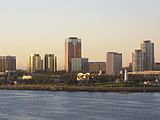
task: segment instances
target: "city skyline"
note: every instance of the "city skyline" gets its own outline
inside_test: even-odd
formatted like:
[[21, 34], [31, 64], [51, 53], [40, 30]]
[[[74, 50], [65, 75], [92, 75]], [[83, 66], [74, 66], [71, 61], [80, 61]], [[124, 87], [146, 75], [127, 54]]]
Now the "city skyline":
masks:
[[117, 1], [119, 0], [100, 0], [102, 1], [94, 0], [70, 0], [70, 2], [66, 2], [65, 0], [41, 0], [37, 2], [36, 0], [29, 1], [21, 0], [6, 0], [0, 2], [0, 9], [1, 13], [0, 26], [1, 24], [0, 32], [1, 34], [0, 39], [1, 43], [0, 54], [1, 56], [12, 55], [17, 56], [17, 68], [27, 69], [27, 64], [28, 56], [32, 53], [44, 54], [51, 53], [56, 53], [58, 60], [59, 68], [62, 69], [64, 68], [64, 46], [65, 38], [70, 36], [74, 36], [78, 37], [82, 39], [82, 56], [89, 58], [89, 61], [105, 61], [106, 52], [113, 51], [119, 52], [123, 54], [123, 66], [129, 65], [127, 64], [132, 61], [132, 52], [140, 47], [139, 45], [142, 41], [147, 40], [151, 40], [155, 45], [155, 61], [160, 61], [160, 55], [158, 52], [160, 49], [160, 45], [159, 40], [160, 36], [158, 32], [160, 29], [160, 15], [158, 12], [160, 8], [160, 1], [156, 0], [140, 0], [142, 1], [134, 0], [129, 1], [125, 0]]

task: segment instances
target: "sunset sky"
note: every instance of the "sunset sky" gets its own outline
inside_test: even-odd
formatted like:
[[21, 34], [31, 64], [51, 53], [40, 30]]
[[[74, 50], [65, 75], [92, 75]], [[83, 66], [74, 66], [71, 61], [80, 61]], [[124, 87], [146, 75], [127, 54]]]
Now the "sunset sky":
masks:
[[83, 45], [83, 56], [88, 57], [90, 61], [105, 61], [106, 52], [111, 51], [121, 52], [123, 55], [123, 64], [124, 66], [131, 62], [132, 55], [132, 51], [140, 48], [140, 43], [147, 39], [153, 40], [151, 41], [155, 43], [155, 51], [156, 61], [160, 61], [160, 0], [0, 0], [0, 55], [17, 55], [17, 67], [22, 69], [27, 68], [27, 64], [28, 56], [32, 53], [38, 53], [42, 55], [42, 56], [46, 53], [55, 53], [58, 58], [59, 66], [60, 69], [63, 69], [64, 61], [64, 45], [65, 39], [69, 36], [76, 36], [82, 39]]

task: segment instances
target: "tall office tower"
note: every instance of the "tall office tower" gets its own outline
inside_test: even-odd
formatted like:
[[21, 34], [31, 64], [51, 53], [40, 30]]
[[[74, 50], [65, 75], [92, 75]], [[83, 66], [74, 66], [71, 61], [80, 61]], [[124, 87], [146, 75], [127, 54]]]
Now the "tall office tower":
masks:
[[142, 50], [135, 50], [132, 54], [132, 72], [139, 72], [144, 71], [144, 52], [143, 54]]
[[143, 53], [144, 51], [144, 71], [149, 71], [154, 69], [155, 58], [154, 57], [154, 43], [150, 43], [152, 42], [150, 40], [146, 40], [148, 41], [144, 41], [141, 45], [141, 49]]
[[31, 56], [29, 56], [29, 72], [32, 73], [39, 71], [42, 71], [43, 69], [43, 61], [40, 56], [39, 54], [31, 54]]
[[44, 61], [44, 65], [45, 71], [49, 72], [53, 72], [57, 71], [57, 56], [56, 58], [54, 54], [45, 54]]
[[68, 37], [70, 38], [66, 39], [65, 44], [65, 71], [67, 72], [71, 72], [71, 67], [72, 69], [71, 64], [72, 64], [71, 61], [72, 58], [81, 58], [81, 39], [80, 39], [76, 37]]
[[14, 56], [0, 56], [0, 72], [12, 71], [16, 71], [16, 57]]
[[122, 69], [122, 54], [120, 53], [112, 52], [108, 52], [106, 58], [107, 59], [106, 64], [107, 62], [106, 69], [106, 74], [111, 75], [119, 75], [119, 74]]

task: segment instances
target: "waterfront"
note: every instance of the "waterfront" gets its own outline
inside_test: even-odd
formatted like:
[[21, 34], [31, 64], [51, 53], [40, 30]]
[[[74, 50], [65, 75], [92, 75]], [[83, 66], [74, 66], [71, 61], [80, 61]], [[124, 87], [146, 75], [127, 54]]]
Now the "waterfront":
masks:
[[86, 92], [64, 92], [42, 91], [16, 91], [0, 90], [0, 119], [5, 120], [158, 120], [160, 112], [160, 93], [133, 93], [129, 94], [113, 93], [108, 93], [94, 92], [90, 93]]
[[[138, 88], [138, 84], [136, 87], [132, 87], [127, 83], [119, 84], [117, 85], [113, 83], [113, 84], [106, 86], [108, 84], [104, 85], [89, 86], [85, 85], [87, 86], [73, 85], [68, 85], [64, 84], [60, 85], [42, 85], [44, 84], [38, 85], [0, 85], [0, 90], [28, 90], [45, 91], [58, 91], [75, 92], [119, 92], [123, 93], [130, 92], [160, 92], [160, 87], [144, 87], [146, 86], [142, 87], [143, 86], [139, 87]], [[120, 86], [124, 85], [123, 86], [123, 87]], [[110, 86], [113, 85], [115, 86]]]

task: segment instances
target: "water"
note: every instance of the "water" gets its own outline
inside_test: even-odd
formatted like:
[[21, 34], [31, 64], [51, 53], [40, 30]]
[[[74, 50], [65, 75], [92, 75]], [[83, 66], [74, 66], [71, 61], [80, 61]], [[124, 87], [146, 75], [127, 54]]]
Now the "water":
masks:
[[111, 93], [102, 93], [72, 92], [58, 92], [36, 91], [0, 91], [0, 120], [160, 120], [160, 93], [133, 93], [129, 94]]

